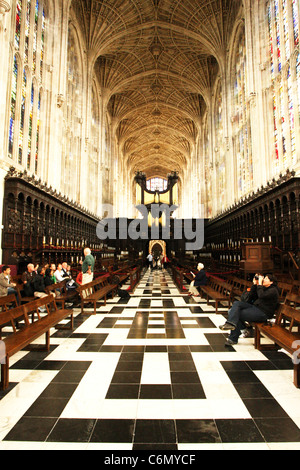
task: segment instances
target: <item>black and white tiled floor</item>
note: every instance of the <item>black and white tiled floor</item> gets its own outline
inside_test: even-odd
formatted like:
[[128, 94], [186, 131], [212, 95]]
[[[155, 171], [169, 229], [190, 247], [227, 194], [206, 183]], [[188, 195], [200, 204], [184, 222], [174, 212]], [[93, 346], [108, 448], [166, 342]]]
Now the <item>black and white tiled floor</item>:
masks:
[[0, 392], [0, 450], [21, 449], [47, 450], [51, 449], [158, 450], [247, 449], [251, 450], [284, 449], [300, 449], [300, 391], [292, 384], [292, 362], [284, 352], [264, 353], [254, 350], [252, 338], [240, 339], [238, 346], [224, 347], [224, 333], [217, 327], [225, 321], [222, 312], [216, 316], [214, 308], [198, 298], [192, 299], [179, 293], [167, 271], [151, 272], [147, 270], [130, 300], [123, 300], [117, 297], [108, 301], [107, 305], [98, 308], [98, 314], [81, 316], [79, 310], [75, 310], [75, 329], [71, 332], [67, 330], [53, 330], [51, 338], [51, 351], [47, 353], [22, 351], [11, 360], [9, 391]]

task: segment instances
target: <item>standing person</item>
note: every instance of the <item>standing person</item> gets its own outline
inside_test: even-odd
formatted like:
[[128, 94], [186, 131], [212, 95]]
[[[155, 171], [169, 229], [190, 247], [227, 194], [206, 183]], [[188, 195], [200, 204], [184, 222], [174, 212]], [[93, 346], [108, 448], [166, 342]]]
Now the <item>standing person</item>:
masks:
[[230, 335], [225, 344], [225, 345], [229, 346], [237, 343], [242, 329], [245, 329], [245, 322], [264, 322], [273, 317], [279, 302], [279, 291], [277, 287], [277, 279], [271, 274], [267, 274], [266, 276], [256, 275], [253, 280], [253, 284], [251, 288], [251, 295], [257, 298], [256, 299], [253, 304], [241, 301], [234, 302], [228, 313], [228, 319], [224, 325], [220, 326], [221, 330], [230, 331]]
[[95, 260], [91, 252], [90, 248], [85, 248], [84, 250], [84, 254], [85, 258], [83, 262], [81, 261], [80, 260], [80, 264], [82, 264], [82, 284], [86, 284], [92, 281], [92, 279], [93, 281]]
[[201, 285], [206, 285], [207, 281], [207, 278], [206, 273], [204, 269], [204, 265], [200, 262], [197, 267], [198, 271], [196, 275], [192, 272], [191, 273], [195, 279], [190, 283], [188, 295], [192, 296], [199, 296], [199, 292], [197, 288], [197, 287]]
[[152, 253], [149, 253], [147, 257], [148, 263], [149, 268], [152, 269], [153, 265], [153, 257]]
[[167, 256], [168, 255], [164, 255], [162, 261], [162, 267], [163, 269], [166, 268], [169, 262], [169, 260]]

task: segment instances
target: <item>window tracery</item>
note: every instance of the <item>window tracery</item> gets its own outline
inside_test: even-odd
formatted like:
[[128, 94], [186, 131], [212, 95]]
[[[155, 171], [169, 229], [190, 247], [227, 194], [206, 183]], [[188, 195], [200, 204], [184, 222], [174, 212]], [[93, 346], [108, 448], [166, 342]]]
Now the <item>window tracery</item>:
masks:
[[297, 0], [270, 0], [267, 5], [267, 11], [269, 42], [269, 56], [271, 67], [271, 77], [273, 98], [273, 111], [274, 131], [273, 138], [274, 142], [273, 167], [276, 173], [288, 168], [292, 168], [297, 163], [296, 140], [296, 123], [295, 119], [296, 113], [300, 115], [300, 68], [299, 45], [299, 9]]
[[[46, 20], [44, 0], [15, 0], [15, 17], [13, 63], [10, 87], [10, 111], [8, 137], [8, 156], [28, 170], [36, 173], [38, 169], [40, 136], [40, 119], [42, 80], [43, 76], [42, 71], [44, 63]], [[17, 92], [20, 87], [20, 93]]]
[[233, 67], [234, 73], [233, 96], [234, 113], [233, 126], [233, 135], [234, 149], [236, 161], [237, 187], [237, 196], [239, 198], [250, 192], [253, 186], [253, 166], [252, 153], [251, 130], [249, 104], [246, 98], [246, 69], [247, 65], [246, 46], [244, 27], [239, 34], [238, 38]]

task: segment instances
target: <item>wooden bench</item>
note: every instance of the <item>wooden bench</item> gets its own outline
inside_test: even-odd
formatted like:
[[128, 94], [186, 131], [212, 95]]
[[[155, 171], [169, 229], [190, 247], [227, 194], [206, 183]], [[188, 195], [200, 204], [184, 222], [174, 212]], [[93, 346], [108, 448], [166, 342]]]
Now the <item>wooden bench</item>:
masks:
[[[20, 305], [21, 304], [33, 301], [37, 298], [33, 296], [28, 296], [24, 295], [24, 289], [23, 291], [24, 285], [23, 283], [17, 283], [15, 289], [17, 290], [20, 301]], [[22, 295], [23, 292], [23, 297]]]
[[130, 277], [130, 291], [133, 292], [135, 288], [138, 284], [140, 280], [141, 274], [142, 269], [141, 266], [137, 266], [137, 267], [130, 269], [129, 275]]
[[84, 304], [89, 303], [93, 303], [94, 309], [94, 314], [96, 314], [96, 303], [103, 299], [104, 301], [103, 305], [107, 305], [106, 304], [107, 295], [111, 293], [113, 298], [117, 291], [118, 284], [109, 284], [107, 276], [101, 277], [96, 279], [91, 282], [78, 286], [78, 290], [81, 300], [81, 314], [83, 314]]
[[291, 293], [292, 289], [292, 284], [280, 282], [278, 282], [278, 286], [277, 284], [280, 293], [279, 294], [279, 300], [280, 302], [284, 302], [285, 299], [288, 294]]
[[232, 296], [238, 298], [238, 300], [239, 300], [242, 294], [249, 289], [251, 289], [253, 282], [243, 279], [239, 278], [235, 276], [232, 276], [227, 279], [226, 280], [227, 283], [233, 286], [232, 292]]
[[46, 286], [46, 292], [49, 294], [53, 293], [55, 294], [56, 302], [57, 303], [61, 304], [63, 309], [65, 308], [65, 303], [71, 303], [75, 301], [78, 297], [79, 295], [77, 288], [75, 289], [68, 290], [66, 286], [67, 282], [70, 279], [66, 279], [58, 283], [53, 284], [49, 286]]
[[12, 294], [8, 295], [0, 297], [0, 312], [5, 311], [7, 311], [13, 307], [18, 307], [17, 302], [15, 294]]
[[[255, 348], [261, 351], [277, 350], [281, 348], [292, 354], [292, 359], [294, 366], [294, 375], [293, 382], [296, 387], [300, 389], [300, 335], [299, 331], [300, 319], [300, 311], [290, 305], [282, 304], [276, 317], [275, 323], [268, 322], [264, 323], [255, 323]], [[261, 341], [262, 335], [268, 338], [275, 344], [262, 344]]]
[[184, 270], [173, 265], [171, 265], [172, 275], [173, 280], [180, 292], [182, 292], [186, 289], [183, 288], [183, 276]]
[[206, 297], [207, 301], [207, 305], [209, 305], [209, 300], [211, 299], [215, 301], [216, 313], [218, 313], [218, 307], [220, 302], [227, 302], [229, 308], [232, 302], [233, 292], [233, 286], [223, 280], [215, 278], [211, 276], [208, 280], [208, 283], [204, 286], [198, 286], [198, 288], [200, 295]]
[[[12, 328], [12, 333], [8, 333], [2, 341], [2, 354], [4, 345], [4, 355], [5, 361], [1, 356], [1, 388], [6, 389], [9, 384], [9, 359], [16, 353], [28, 346], [45, 333], [45, 346], [35, 345], [34, 350], [44, 350], [49, 351], [50, 347], [50, 329], [54, 327], [58, 328], [58, 324], [71, 315], [71, 324], [70, 329], [73, 329], [73, 311], [62, 309], [57, 309], [55, 298], [51, 295], [36, 300], [1, 313], [0, 316], [0, 330], [4, 326], [9, 324]], [[37, 319], [31, 323], [29, 321], [29, 315], [33, 313], [37, 314]], [[46, 308], [46, 314], [42, 317], [39, 311], [40, 306]], [[17, 321], [19, 327], [15, 326]]]

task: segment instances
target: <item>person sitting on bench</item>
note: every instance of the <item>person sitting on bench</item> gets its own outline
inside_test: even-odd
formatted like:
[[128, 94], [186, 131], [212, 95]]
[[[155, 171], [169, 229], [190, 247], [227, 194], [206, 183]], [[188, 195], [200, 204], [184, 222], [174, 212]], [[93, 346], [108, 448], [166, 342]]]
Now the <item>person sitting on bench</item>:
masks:
[[192, 296], [199, 296], [199, 290], [198, 292], [197, 286], [204, 285], [206, 285], [207, 281], [207, 278], [206, 273], [204, 269], [204, 265], [200, 262], [197, 267], [198, 271], [196, 275], [191, 271], [192, 276], [193, 274], [194, 280], [190, 283], [188, 295]]
[[2, 268], [2, 272], [0, 275], [0, 297], [6, 296], [12, 294], [16, 295], [16, 301], [19, 306], [20, 302], [17, 290], [15, 289], [16, 285], [16, 284], [10, 282], [10, 275], [11, 269], [9, 266], [5, 265]]
[[228, 319], [224, 325], [220, 326], [221, 330], [230, 331], [229, 338], [226, 340], [225, 345], [230, 346], [237, 343], [242, 330], [246, 328], [245, 322], [265, 322], [274, 316], [279, 300], [279, 290], [278, 290], [276, 277], [271, 274], [264, 275], [255, 275], [251, 289], [251, 293], [254, 297], [257, 296], [257, 300], [252, 304], [242, 301], [235, 301], [228, 312]]

